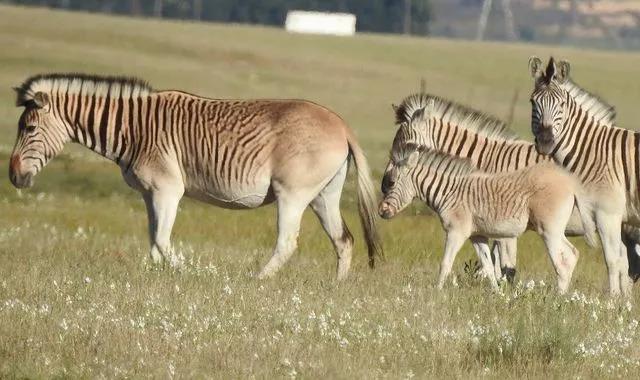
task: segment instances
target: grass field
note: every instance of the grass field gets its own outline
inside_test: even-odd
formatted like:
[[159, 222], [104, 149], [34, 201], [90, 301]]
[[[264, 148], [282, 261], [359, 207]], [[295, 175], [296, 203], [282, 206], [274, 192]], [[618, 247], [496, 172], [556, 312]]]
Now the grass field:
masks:
[[[639, 290], [630, 301], [609, 301], [605, 296], [605, 270], [599, 249], [587, 249], [581, 239], [573, 239], [582, 253], [568, 297], [554, 294], [554, 274], [538, 237], [529, 233], [519, 241], [518, 284], [495, 294], [465, 272], [463, 262], [474, 257], [467, 245], [454, 266], [458, 281], [439, 293], [434, 286], [444, 238], [439, 222], [418, 205], [392, 221], [380, 222], [388, 259], [374, 271], [368, 270], [357, 220], [353, 182], [346, 187], [343, 203], [347, 221], [356, 235], [356, 250], [350, 279], [338, 285], [334, 279], [335, 258], [330, 244], [311, 212], [304, 216], [299, 251], [274, 279], [260, 282], [252, 277], [267, 260], [275, 238], [275, 210], [271, 207], [250, 211], [228, 211], [184, 199], [173, 233], [173, 242], [188, 259], [182, 272], [155, 270], [147, 265], [146, 215], [139, 195], [125, 185], [116, 166], [84, 149], [71, 146], [38, 176], [34, 189], [17, 193], [5, 175], [0, 182], [0, 377], [167, 377], [264, 378], [277, 377], [328, 378], [523, 377], [627, 377], [640, 372]], [[619, 125], [635, 129], [639, 117], [640, 55], [528, 45], [512, 45], [370, 35], [342, 38], [291, 35], [272, 28], [143, 20], [0, 6], [0, 168], [7, 168], [20, 109], [15, 108], [12, 87], [38, 72], [71, 71], [134, 75], [148, 80], [156, 89], [177, 88], [211, 97], [252, 97], [305, 98], [326, 105], [342, 115], [357, 133], [379, 180], [395, 130], [390, 104], [417, 90], [423, 77], [429, 91], [505, 117], [515, 91], [519, 93], [513, 128], [527, 139], [531, 83], [526, 65], [529, 55], [553, 55], [572, 60], [574, 79], [617, 105]]]

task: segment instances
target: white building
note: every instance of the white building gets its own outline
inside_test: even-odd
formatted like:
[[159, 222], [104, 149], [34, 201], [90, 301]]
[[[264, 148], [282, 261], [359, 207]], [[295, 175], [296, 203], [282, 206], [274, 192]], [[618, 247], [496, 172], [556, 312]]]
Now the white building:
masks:
[[356, 16], [348, 13], [331, 13], [303, 11], [294, 10], [288, 12], [285, 24], [285, 29], [290, 32], [300, 33], [323, 34], [345, 36], [351, 36], [355, 34], [356, 20]]

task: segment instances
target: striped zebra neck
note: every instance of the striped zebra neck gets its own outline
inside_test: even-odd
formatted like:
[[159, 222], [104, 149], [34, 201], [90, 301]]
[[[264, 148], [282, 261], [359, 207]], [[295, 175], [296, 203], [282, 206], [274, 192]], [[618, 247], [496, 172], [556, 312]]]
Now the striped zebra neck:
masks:
[[449, 204], [456, 199], [456, 189], [473, 174], [477, 171], [468, 161], [450, 156], [439, 152], [426, 150], [421, 153], [419, 163], [411, 172], [412, 180], [414, 186], [421, 199], [437, 212], [441, 212]]
[[83, 145], [107, 158], [120, 163], [128, 160], [136, 135], [131, 127], [133, 123], [141, 124], [148, 117], [151, 110], [149, 102], [154, 92], [144, 81], [129, 78], [88, 76], [81, 74], [51, 74], [34, 76], [28, 79], [17, 89], [18, 93], [17, 104], [23, 105], [31, 101], [36, 93], [41, 92], [48, 94], [51, 102], [51, 111], [65, 127], [70, 140]]
[[557, 143], [551, 154], [556, 162], [578, 176], [583, 183], [591, 183], [600, 181], [606, 176], [605, 171], [614, 170], [613, 174], [620, 182], [625, 181], [628, 189], [631, 185], [628, 171], [634, 168], [636, 175], [638, 172], [638, 145], [640, 141], [636, 132], [616, 127], [611, 123], [607, 123], [612, 119], [599, 117], [598, 105], [595, 116], [589, 104], [580, 103], [568, 94], [567, 99], [567, 113], [562, 130]]
[[590, 92], [568, 78], [567, 80], [560, 84], [560, 88], [566, 91], [571, 98], [582, 108], [589, 111], [590, 115], [595, 120], [606, 125], [615, 126], [616, 113], [615, 108], [600, 97]]

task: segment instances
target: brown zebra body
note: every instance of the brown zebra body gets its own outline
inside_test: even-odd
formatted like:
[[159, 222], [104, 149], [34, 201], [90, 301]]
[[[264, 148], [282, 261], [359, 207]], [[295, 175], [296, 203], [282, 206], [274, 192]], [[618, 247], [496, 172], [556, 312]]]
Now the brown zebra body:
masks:
[[372, 264], [373, 258], [380, 250], [374, 219], [375, 198], [365, 159], [352, 132], [340, 117], [326, 108], [305, 100], [233, 100], [209, 99], [178, 91], [154, 91], [142, 81], [118, 78], [52, 74], [30, 78], [18, 90], [18, 105], [25, 107], [10, 167], [10, 178], [17, 187], [29, 186], [34, 176], [71, 140], [117, 162], [127, 183], [142, 193], [148, 207], [153, 261], [160, 260], [155, 248], [164, 255], [168, 249], [168, 239], [179, 200], [184, 195], [223, 207], [232, 209], [253, 208], [274, 202], [278, 202], [280, 235], [274, 256], [262, 273], [266, 276], [276, 271], [294, 251], [301, 212], [310, 204], [316, 212], [342, 258], [338, 277], [345, 277], [350, 261], [351, 237], [343, 224], [339, 210], [339, 202], [349, 157], [353, 157], [358, 173], [359, 204]]

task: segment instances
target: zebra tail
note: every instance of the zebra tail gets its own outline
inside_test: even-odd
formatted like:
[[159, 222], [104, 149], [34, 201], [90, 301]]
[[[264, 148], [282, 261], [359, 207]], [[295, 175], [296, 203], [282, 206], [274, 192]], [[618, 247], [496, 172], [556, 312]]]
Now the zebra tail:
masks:
[[596, 227], [594, 219], [593, 210], [588, 197], [584, 196], [580, 190], [575, 196], [575, 204], [578, 209], [579, 214], [583, 225], [584, 232], [584, 236], [585, 240], [589, 246], [593, 248], [598, 246]]
[[382, 246], [377, 227], [377, 198], [375, 189], [370, 174], [370, 170], [365, 156], [351, 131], [349, 129], [347, 138], [350, 154], [353, 159], [357, 173], [358, 206], [360, 219], [367, 245], [369, 264], [370, 268], [374, 268], [376, 256], [383, 258], [384, 256]]

